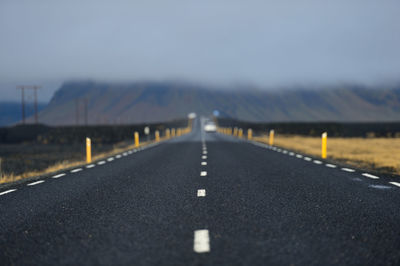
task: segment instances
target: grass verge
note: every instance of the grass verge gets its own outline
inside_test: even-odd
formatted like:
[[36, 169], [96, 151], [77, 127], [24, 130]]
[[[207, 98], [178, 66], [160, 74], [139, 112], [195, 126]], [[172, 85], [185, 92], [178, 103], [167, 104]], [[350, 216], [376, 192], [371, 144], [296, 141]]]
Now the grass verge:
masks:
[[[400, 175], [400, 138], [328, 138], [328, 147], [327, 149], [328, 159], [339, 161], [355, 167], [375, 170], [384, 173]], [[282, 135], [275, 137], [274, 145], [314, 156], [318, 157], [321, 156], [321, 138], [317, 137], [308, 137], [292, 135]], [[267, 136], [254, 137], [254, 140], [265, 143], [268, 143]]]

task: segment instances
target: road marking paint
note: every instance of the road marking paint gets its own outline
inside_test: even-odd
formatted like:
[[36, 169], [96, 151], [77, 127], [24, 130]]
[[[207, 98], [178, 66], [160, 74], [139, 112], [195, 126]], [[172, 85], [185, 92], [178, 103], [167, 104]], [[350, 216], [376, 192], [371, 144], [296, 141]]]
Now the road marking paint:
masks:
[[207, 151], [203, 151], [203, 154], [207, 154]]
[[201, 171], [200, 176], [207, 176], [207, 171]]
[[283, 150], [282, 153], [287, 154], [289, 152], [287, 150]]
[[316, 164], [322, 164], [322, 162], [318, 160], [317, 160], [312, 161]]
[[369, 185], [368, 187], [379, 189], [391, 189], [392, 187], [384, 185]]
[[363, 176], [373, 179], [379, 179], [379, 177], [368, 173], [362, 173]]
[[208, 162], [201, 162], [201, 166], [202, 164], [203, 166], [208, 164], [206, 163]]
[[277, 152], [281, 152], [282, 150], [281, 149], [277, 149]]
[[303, 156], [299, 154], [296, 154], [297, 159], [298, 158], [302, 158]]
[[52, 178], [57, 178], [67, 175], [64, 173], [63, 173], [56, 175], [52, 176]]
[[304, 157], [304, 160], [309, 161], [311, 161], [313, 159], [309, 157]]
[[106, 163], [105, 161], [101, 161], [97, 163], [98, 165], [102, 165]]
[[341, 170], [348, 172], [355, 172], [355, 170], [354, 169], [346, 168], [341, 168]]
[[106, 160], [109, 161], [109, 162], [114, 160], [114, 157], [111, 157]]
[[11, 189], [0, 193], [0, 195], [4, 195], [15, 191], [18, 189]]
[[400, 187], [400, 183], [396, 182], [388, 182], [391, 184], [395, 186]]
[[87, 165], [86, 168], [92, 168], [96, 166], [93, 164], [89, 164], [91, 165]]
[[203, 155], [202, 158], [203, 159], [207, 159], [207, 156]]
[[331, 164], [326, 164], [326, 167], [332, 168], [336, 168], [338, 166]]
[[207, 229], [204, 229], [200, 230], [195, 230], [194, 233], [194, 251], [197, 253], [201, 253], [210, 252], [210, 247], [209, 232]]
[[45, 182], [44, 180], [39, 180], [41, 181], [37, 181], [32, 183], [27, 184], [27, 186], [32, 186]]
[[117, 158], [117, 159], [121, 158], [121, 155], [116, 155], [115, 158]]
[[78, 169], [74, 169], [69, 172], [74, 173], [84, 170], [81, 168], [76, 168]]
[[197, 192], [197, 197], [205, 197], [206, 195], [206, 190], [204, 189], [198, 189]]
[[126, 152], [125, 152], [121, 155], [126, 156], [129, 154]]
[[294, 153], [293, 152], [289, 152], [290, 157], [291, 156], [294, 156]]

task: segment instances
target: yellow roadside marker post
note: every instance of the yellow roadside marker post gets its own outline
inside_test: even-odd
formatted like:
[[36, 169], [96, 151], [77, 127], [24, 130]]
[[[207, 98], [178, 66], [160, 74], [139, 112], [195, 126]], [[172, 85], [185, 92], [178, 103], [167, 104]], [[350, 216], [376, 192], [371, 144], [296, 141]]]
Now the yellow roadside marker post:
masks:
[[243, 130], [241, 127], [238, 132], [238, 137], [241, 138], [243, 137]]
[[274, 130], [270, 130], [269, 133], [269, 145], [272, 146], [273, 146], [274, 142]]
[[229, 135], [232, 135], [232, 131], [233, 133], [231, 126], [229, 129]]
[[134, 134], [135, 147], [139, 147], [139, 134], [140, 133], [136, 132]]
[[236, 136], [237, 136], [238, 130], [238, 129], [236, 126], [233, 131], [233, 135]]
[[249, 140], [253, 139], [252, 138], [252, 129], [248, 129], [247, 134], [248, 141]]
[[156, 130], [155, 133], [155, 141], [158, 142], [160, 141], [160, 135], [158, 130]]
[[166, 129], [165, 131], [165, 135], [166, 139], [169, 139], [170, 137], [170, 129]]
[[322, 156], [320, 156], [324, 159], [328, 158], [327, 157], [327, 132], [324, 132], [322, 135]]
[[171, 133], [172, 137], [175, 137], [175, 130], [176, 132], [175, 128], [173, 128]]
[[86, 161], [87, 163], [91, 163], [92, 160], [91, 155], [91, 140], [90, 138], [86, 138]]

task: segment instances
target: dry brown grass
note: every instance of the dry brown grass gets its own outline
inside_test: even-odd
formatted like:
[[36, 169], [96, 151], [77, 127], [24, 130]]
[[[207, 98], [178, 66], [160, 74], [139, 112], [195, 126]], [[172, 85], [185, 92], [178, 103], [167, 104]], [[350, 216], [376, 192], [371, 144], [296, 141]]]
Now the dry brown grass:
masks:
[[[86, 164], [87, 161], [81, 160], [79, 161], [61, 161], [41, 171], [32, 171], [28, 172], [18, 175], [10, 174], [1, 176], [0, 180], [0, 184], [8, 183], [28, 178], [45, 175], [57, 172], [66, 169], [79, 166], [82, 166]], [[105, 158], [111, 156], [133, 149], [136, 146], [132, 145], [127, 146], [115, 148], [108, 152], [99, 153], [92, 156], [92, 161], [94, 162]], [[152, 142], [141, 142], [139, 146], [140, 147], [146, 146]], [[165, 138], [161, 138], [160, 141], [166, 140]]]
[[[328, 158], [346, 163], [358, 167], [377, 170], [382, 172], [400, 174], [400, 138], [328, 138], [328, 146], [327, 150]], [[281, 135], [275, 137], [275, 145], [307, 154], [317, 156], [321, 156], [321, 138], [315, 137], [308, 137], [288, 135], [283, 136]], [[267, 143], [267, 136], [254, 138], [254, 140]]]

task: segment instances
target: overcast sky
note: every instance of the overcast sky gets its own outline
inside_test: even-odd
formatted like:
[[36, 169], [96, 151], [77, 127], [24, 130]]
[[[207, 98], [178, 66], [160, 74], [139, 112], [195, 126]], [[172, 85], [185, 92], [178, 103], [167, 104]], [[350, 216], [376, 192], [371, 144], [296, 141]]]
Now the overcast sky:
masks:
[[334, 84], [344, 82], [354, 82], [367, 84], [400, 81], [400, 0], [322, 0], [311, 1], [293, 0], [260, 1], [210, 0], [194, 1], [186, 0], [178, 1], [158, 0], [129, 1], [37, 0], [0, 0], [0, 100], [17, 99], [18, 94], [14, 87], [18, 84], [38, 84], [44, 86], [40, 97], [46, 101], [62, 81], [70, 79], [86, 79], [128, 81], [143, 79], [173, 79], [206, 82], [227, 85], [238, 83], [248, 83], [267, 88], [304, 84]]

